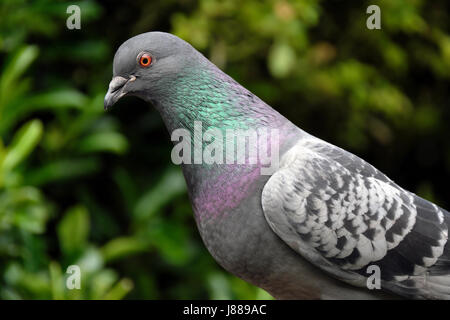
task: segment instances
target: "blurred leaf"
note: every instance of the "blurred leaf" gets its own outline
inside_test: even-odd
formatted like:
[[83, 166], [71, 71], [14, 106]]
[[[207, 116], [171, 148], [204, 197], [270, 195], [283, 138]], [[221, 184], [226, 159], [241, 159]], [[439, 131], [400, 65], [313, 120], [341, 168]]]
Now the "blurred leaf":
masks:
[[70, 108], [83, 108], [87, 102], [86, 96], [75, 90], [65, 89], [56, 89], [49, 92], [36, 94], [26, 98], [20, 98], [13, 104], [4, 110], [0, 123], [1, 124], [0, 133], [4, 132], [13, 126], [20, 119], [30, 113], [42, 110], [46, 110]]
[[30, 170], [25, 179], [27, 183], [37, 186], [65, 179], [68, 179], [91, 174], [91, 173], [96, 171], [100, 166], [99, 161], [94, 158], [81, 158], [77, 159], [59, 159], [53, 162], [48, 162], [44, 165], [42, 167]]
[[0, 80], [0, 113], [3, 107], [11, 93], [14, 92], [14, 88], [15, 82], [36, 58], [38, 54], [38, 46], [27, 46], [18, 50], [9, 62], [5, 67], [2, 73]]
[[145, 252], [149, 247], [148, 243], [138, 239], [130, 237], [122, 237], [120, 238], [116, 238], [107, 243], [102, 249], [102, 252], [105, 262], [108, 262], [131, 255], [138, 253]]
[[151, 225], [146, 236], [148, 236], [148, 240], [153, 246], [157, 248], [167, 262], [174, 265], [181, 265], [189, 260], [191, 249], [189, 246], [185, 229], [180, 225], [176, 225], [172, 223], [161, 222], [155, 225]]
[[208, 281], [211, 293], [211, 299], [216, 300], [227, 300], [232, 299], [231, 290], [227, 279], [224, 274], [220, 273], [214, 273], [208, 276]]
[[163, 206], [176, 196], [187, 191], [182, 171], [177, 168], [171, 167], [166, 170], [156, 185], [155, 185], [137, 201], [133, 213], [138, 220], [147, 219], [153, 215]]
[[85, 286], [87, 279], [89, 279], [89, 276], [100, 270], [104, 265], [103, 257], [100, 251], [96, 247], [90, 246], [83, 252], [83, 254], [74, 264], [79, 266], [81, 270], [82, 275], [82, 280]]
[[255, 300], [274, 300], [274, 298], [266, 291], [262, 289], [258, 288], [257, 287], [257, 291], [256, 295]]
[[31, 187], [20, 187], [0, 192], [0, 230], [12, 228], [12, 226], [16, 226], [25, 231], [33, 233], [40, 233], [44, 232], [46, 223], [50, 215], [50, 210], [49, 205], [45, 203], [42, 194], [38, 189]]
[[128, 279], [121, 279], [103, 298], [103, 299], [108, 300], [117, 300], [121, 299], [125, 296], [132, 290], [134, 285], [132, 281]]
[[95, 152], [104, 151], [122, 154], [126, 152], [128, 145], [126, 138], [122, 134], [114, 132], [101, 132], [92, 134], [82, 139], [79, 143], [79, 147], [80, 151], [85, 152]]
[[30, 107], [30, 110], [44, 109], [59, 108], [72, 107], [78, 108], [82, 108], [86, 105], [88, 101], [85, 95], [76, 90], [72, 89], [57, 89], [49, 92], [37, 94], [27, 101]]
[[6, 288], [2, 287], [1, 289], [0, 287], [0, 299], [5, 300], [21, 300], [22, 298], [16, 291], [10, 288]]
[[89, 215], [86, 209], [82, 206], [78, 206], [70, 209], [66, 212], [63, 218], [58, 225], [57, 229], [58, 233], [59, 242], [64, 254], [69, 257], [73, 257], [81, 252], [85, 247], [87, 243], [89, 232]]
[[99, 272], [92, 277], [91, 284], [91, 292], [90, 299], [102, 299], [106, 293], [110, 290], [116, 281], [117, 281], [118, 277], [114, 271], [107, 269], [108, 270], [103, 270]]
[[56, 300], [60, 300], [64, 299], [64, 287], [65, 283], [64, 279], [62, 275], [62, 271], [60, 265], [56, 262], [52, 261], [49, 266], [49, 270], [50, 276], [52, 295], [52, 299]]
[[8, 265], [4, 274], [5, 279], [8, 284], [23, 289], [27, 294], [34, 295], [38, 295], [45, 299], [49, 299], [51, 295], [51, 290], [49, 284], [49, 280], [47, 274], [40, 272], [36, 272], [34, 273], [26, 271], [17, 263], [12, 263]]
[[1, 165], [3, 171], [7, 171], [11, 170], [26, 158], [26, 157], [35, 147], [39, 141], [42, 135], [43, 129], [42, 123], [38, 120], [32, 120], [23, 126], [16, 134], [11, 144], [7, 149]]
[[273, 76], [280, 78], [286, 77], [293, 69], [296, 61], [296, 57], [295, 52], [290, 45], [285, 42], [276, 42], [270, 51], [268, 58], [268, 63], [269, 69]]

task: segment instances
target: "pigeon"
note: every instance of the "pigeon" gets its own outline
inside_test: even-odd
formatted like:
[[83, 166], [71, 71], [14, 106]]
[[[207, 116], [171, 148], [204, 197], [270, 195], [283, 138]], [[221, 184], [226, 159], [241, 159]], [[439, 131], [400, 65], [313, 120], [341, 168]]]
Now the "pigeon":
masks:
[[[265, 290], [277, 299], [450, 299], [450, 246], [448, 242], [449, 212], [426, 200], [402, 188], [377, 169], [357, 156], [309, 134], [298, 127], [222, 71], [187, 42], [169, 33], [159, 32], [148, 32], [130, 38], [120, 46], [114, 56], [113, 77], [104, 101], [106, 110], [124, 96], [136, 96], [152, 104], [159, 112], [170, 134], [181, 129], [195, 136], [196, 124], [201, 123], [201, 131], [206, 128], [217, 128], [221, 130], [244, 130], [265, 128], [279, 137], [270, 151], [278, 154], [278, 161], [269, 174], [262, 174], [263, 161], [250, 161], [250, 151], [245, 153], [244, 163], [226, 163], [199, 161], [181, 163], [197, 227], [203, 241], [209, 252], [224, 269], [238, 277]], [[252, 144], [253, 148], [259, 149], [261, 145]], [[200, 140], [203, 148], [208, 143]]]

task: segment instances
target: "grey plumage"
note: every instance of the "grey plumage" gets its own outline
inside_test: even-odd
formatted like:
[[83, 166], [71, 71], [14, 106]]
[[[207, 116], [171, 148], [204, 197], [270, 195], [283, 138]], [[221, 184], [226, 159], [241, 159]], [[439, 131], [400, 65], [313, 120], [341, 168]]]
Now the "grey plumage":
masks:
[[[192, 121], [197, 120], [212, 126], [242, 128], [261, 126], [278, 129], [280, 133], [280, 165], [271, 176], [254, 175], [257, 165], [213, 165], [186, 164], [182, 166], [199, 231], [208, 250], [223, 267], [241, 278], [265, 289], [277, 298], [333, 298], [364, 299], [393, 297], [397, 295], [409, 298], [450, 298], [450, 248], [448, 241], [449, 213], [433, 204], [401, 188], [374, 167], [356, 156], [310, 135], [300, 129], [216, 67], [187, 43], [171, 35], [153, 31], [130, 39], [118, 49], [114, 59], [114, 77], [105, 98], [105, 109], [122, 97], [132, 94], [154, 104], [170, 132], [180, 127], [192, 131]], [[381, 272], [381, 290], [367, 290], [368, 266], [378, 266]], [[150, 68], [139, 66], [137, 59], [142, 52], [152, 55], [155, 61]]]
[[444, 219], [445, 212], [437, 206], [402, 189], [373, 167], [357, 157], [338, 148], [313, 138], [301, 140], [283, 156], [280, 168], [267, 182], [262, 193], [262, 204], [265, 216], [271, 227], [290, 247], [317, 266], [342, 280], [362, 287], [366, 285], [368, 275], [367, 266], [374, 265], [380, 267], [383, 287], [404, 296], [418, 298], [450, 298], [450, 288], [446, 285], [436, 287], [435, 282], [450, 281], [450, 276], [446, 280], [434, 268], [437, 262], [445, 263], [449, 256], [443, 255], [448, 237], [448, 226]]

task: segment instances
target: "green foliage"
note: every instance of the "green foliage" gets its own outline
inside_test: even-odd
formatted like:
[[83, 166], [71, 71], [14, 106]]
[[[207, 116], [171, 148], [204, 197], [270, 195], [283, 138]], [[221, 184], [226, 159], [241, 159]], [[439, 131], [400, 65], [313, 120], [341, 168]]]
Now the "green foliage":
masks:
[[[117, 1], [104, 6], [92, 0], [77, 2], [46, 0], [3, 0], [0, 8], [0, 299], [155, 299], [159, 298], [268, 299], [268, 294], [227, 273], [214, 262], [199, 238], [180, 169], [170, 166], [170, 144], [158, 114], [138, 99], [126, 99], [112, 112], [103, 112], [103, 98], [111, 77], [113, 53], [121, 43], [133, 35], [151, 30], [171, 31], [190, 42], [221, 68], [305, 130], [356, 153], [386, 172], [400, 184], [446, 207], [450, 206], [447, 182], [450, 170], [450, 141], [448, 137], [450, 60], [449, 5], [446, 1], [394, 0], [369, 2], [301, 0], [260, 0], [137, 1], [129, 3]], [[370, 3], [381, 6], [382, 30], [369, 30], [365, 27], [366, 9]], [[82, 15], [81, 30], [67, 30], [66, 9], [69, 4], [80, 4]], [[67, 266], [78, 264], [82, 271], [81, 290], [66, 288]]]

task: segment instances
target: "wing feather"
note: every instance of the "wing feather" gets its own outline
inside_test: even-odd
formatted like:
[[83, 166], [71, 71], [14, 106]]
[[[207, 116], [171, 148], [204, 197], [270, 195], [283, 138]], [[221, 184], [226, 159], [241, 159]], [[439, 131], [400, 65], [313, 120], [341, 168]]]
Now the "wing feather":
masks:
[[[365, 285], [367, 267], [371, 265], [379, 265], [384, 288], [409, 297], [424, 298], [450, 298], [450, 263], [450, 251], [447, 246], [449, 213], [429, 202], [401, 188], [375, 168], [356, 156], [341, 149], [316, 139], [307, 139], [299, 142], [282, 157], [279, 169], [267, 182], [262, 192], [262, 205], [266, 219], [274, 232], [297, 252], [322, 269], [343, 280], [361, 286]], [[438, 282], [437, 276], [446, 279]]]

